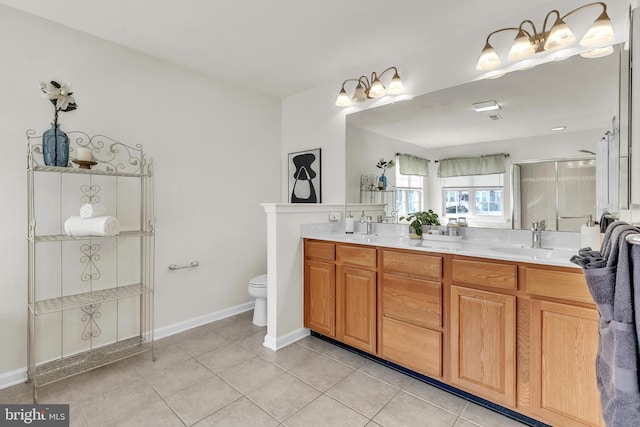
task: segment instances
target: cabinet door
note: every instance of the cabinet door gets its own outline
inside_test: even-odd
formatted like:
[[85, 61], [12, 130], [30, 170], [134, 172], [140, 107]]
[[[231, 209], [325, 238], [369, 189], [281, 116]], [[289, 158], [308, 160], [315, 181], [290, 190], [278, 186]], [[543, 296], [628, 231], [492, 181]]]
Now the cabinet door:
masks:
[[305, 260], [304, 276], [304, 326], [324, 335], [335, 338], [336, 334], [336, 294], [335, 265], [332, 263], [313, 260]]
[[531, 303], [531, 372], [532, 396], [531, 409], [537, 417], [554, 425], [571, 426], [604, 426], [595, 372], [595, 361], [598, 345], [598, 322], [596, 310], [534, 299]]
[[371, 353], [376, 353], [376, 272], [348, 267], [339, 266], [337, 278], [337, 301], [338, 313], [337, 317], [338, 331], [338, 339], [346, 344]]
[[496, 403], [511, 406], [515, 406], [515, 370], [516, 298], [512, 296], [460, 287], [451, 286], [451, 380], [453, 384]]

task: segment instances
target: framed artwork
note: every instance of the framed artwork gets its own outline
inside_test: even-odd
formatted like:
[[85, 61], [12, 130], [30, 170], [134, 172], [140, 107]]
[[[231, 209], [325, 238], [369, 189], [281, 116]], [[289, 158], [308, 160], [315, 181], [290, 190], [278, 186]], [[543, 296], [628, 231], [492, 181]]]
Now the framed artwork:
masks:
[[321, 148], [292, 153], [288, 154], [288, 197], [290, 203], [321, 203]]

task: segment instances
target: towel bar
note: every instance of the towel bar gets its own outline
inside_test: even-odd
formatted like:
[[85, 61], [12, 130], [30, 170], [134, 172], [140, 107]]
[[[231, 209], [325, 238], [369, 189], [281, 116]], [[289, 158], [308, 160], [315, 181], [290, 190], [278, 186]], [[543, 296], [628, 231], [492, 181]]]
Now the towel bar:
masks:
[[198, 266], [199, 264], [200, 263], [196, 260], [197, 261], [192, 261], [189, 265], [177, 266], [176, 264], [172, 264], [168, 266], [169, 270], [175, 270], [187, 268], [193, 268]]
[[626, 241], [631, 244], [640, 245], [640, 234], [630, 234], [626, 236]]

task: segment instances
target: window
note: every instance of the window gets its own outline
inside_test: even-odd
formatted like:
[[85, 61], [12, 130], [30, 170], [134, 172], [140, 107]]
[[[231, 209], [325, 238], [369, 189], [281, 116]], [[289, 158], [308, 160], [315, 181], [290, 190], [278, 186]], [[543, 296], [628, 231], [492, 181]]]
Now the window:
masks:
[[398, 217], [407, 216], [409, 213], [421, 211], [423, 210], [423, 189], [424, 177], [415, 175], [403, 175], [399, 173], [399, 168], [396, 168], [396, 209]]
[[443, 178], [443, 211], [446, 216], [457, 216], [486, 218], [490, 217], [497, 218], [504, 217], [503, 187], [503, 174], [496, 174], [494, 175], [486, 175]]

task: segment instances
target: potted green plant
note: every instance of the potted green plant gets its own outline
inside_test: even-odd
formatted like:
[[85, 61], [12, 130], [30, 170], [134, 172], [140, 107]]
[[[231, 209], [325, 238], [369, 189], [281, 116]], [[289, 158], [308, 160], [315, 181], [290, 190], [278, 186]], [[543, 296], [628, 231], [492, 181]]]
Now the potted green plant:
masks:
[[438, 219], [438, 215], [430, 209], [427, 211], [415, 212], [410, 214], [405, 217], [400, 217], [400, 220], [405, 220], [410, 221], [409, 227], [410, 229], [410, 237], [413, 238], [418, 239], [422, 237], [423, 231], [422, 227], [425, 225], [441, 225]]

